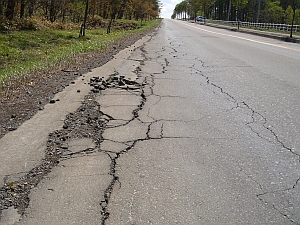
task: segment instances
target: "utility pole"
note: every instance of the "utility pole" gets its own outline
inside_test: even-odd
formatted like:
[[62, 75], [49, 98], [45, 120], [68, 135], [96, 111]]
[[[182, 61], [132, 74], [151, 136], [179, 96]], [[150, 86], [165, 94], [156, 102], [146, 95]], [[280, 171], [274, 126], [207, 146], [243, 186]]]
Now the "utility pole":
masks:
[[229, 3], [228, 10], [228, 14], [227, 21], [231, 20], [230, 19], [231, 7], [232, 0], [230, 0]]
[[293, 15], [291, 27], [290, 34], [290, 38], [292, 38], [293, 32], [294, 23], [296, 10], [296, 1], [298, 0], [292, 0]]
[[259, 21], [260, 14], [261, 0], [258, 0], [258, 10], [256, 22], [257, 24]]

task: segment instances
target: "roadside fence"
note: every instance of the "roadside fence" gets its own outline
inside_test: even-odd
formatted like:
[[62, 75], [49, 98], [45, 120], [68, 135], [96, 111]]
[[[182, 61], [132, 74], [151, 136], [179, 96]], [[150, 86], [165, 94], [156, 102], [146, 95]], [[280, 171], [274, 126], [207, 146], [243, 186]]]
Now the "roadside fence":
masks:
[[[254, 29], [269, 30], [274, 30], [285, 31], [289, 32], [290, 31], [292, 26], [288, 24], [283, 24], [265, 23], [259, 23], [243, 22], [239, 22], [239, 26], [241, 27]], [[209, 20], [209, 22], [217, 24], [232, 26], [238, 27], [238, 21], [231, 21], [213, 20]], [[299, 32], [300, 30], [300, 25], [293, 25], [293, 32]]]

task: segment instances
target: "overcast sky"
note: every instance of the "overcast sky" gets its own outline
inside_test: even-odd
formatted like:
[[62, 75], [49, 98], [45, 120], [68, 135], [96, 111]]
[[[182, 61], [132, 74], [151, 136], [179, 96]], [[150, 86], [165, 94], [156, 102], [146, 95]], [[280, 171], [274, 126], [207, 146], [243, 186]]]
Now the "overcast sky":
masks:
[[161, 13], [161, 17], [166, 18], [171, 18], [171, 16], [173, 13], [173, 11], [176, 5], [182, 1], [183, 0], [161, 0], [161, 1], [163, 5]]

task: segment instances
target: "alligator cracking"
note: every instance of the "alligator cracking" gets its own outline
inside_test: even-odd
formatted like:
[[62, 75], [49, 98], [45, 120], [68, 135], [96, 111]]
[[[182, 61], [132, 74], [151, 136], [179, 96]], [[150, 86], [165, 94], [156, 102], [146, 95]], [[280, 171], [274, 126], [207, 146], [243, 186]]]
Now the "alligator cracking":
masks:
[[[41, 164], [30, 171], [20, 179], [16, 181], [5, 180], [5, 185], [0, 188], [0, 211], [8, 208], [12, 206], [18, 209], [19, 213], [23, 215], [30, 202], [29, 195], [32, 188], [36, 187], [41, 180], [51, 172], [52, 168], [58, 165], [61, 161], [95, 152], [103, 152], [107, 154], [111, 160], [109, 172], [112, 178], [99, 201], [102, 216], [101, 223], [104, 225], [110, 214], [108, 207], [113, 189], [117, 184], [121, 185], [119, 178], [116, 173], [117, 160], [124, 154], [133, 149], [138, 142], [153, 139], [159, 139], [166, 138], [164, 135], [164, 124], [161, 120], [160, 136], [156, 137], [150, 137], [151, 126], [160, 121], [153, 118], [153, 122], [148, 123], [148, 128], [145, 139], [136, 139], [125, 143], [127, 147], [118, 152], [114, 152], [101, 149], [101, 144], [104, 140], [102, 134], [106, 128], [114, 128], [120, 126], [125, 126], [134, 120], [138, 120], [142, 122], [139, 118], [139, 114], [146, 102], [148, 96], [154, 95], [153, 88], [155, 84], [154, 75], [152, 74], [143, 77], [141, 73], [141, 67], [147, 59], [145, 50], [142, 46], [140, 50], [144, 59], [139, 61], [140, 65], [134, 71], [137, 76], [136, 81], [129, 80], [124, 77], [119, 75], [117, 71], [107, 80], [99, 77], [92, 78], [89, 83], [93, 88], [89, 95], [85, 96], [84, 103], [74, 112], [69, 114], [65, 119], [63, 129], [54, 132], [49, 134], [46, 151], [46, 155]], [[245, 124], [249, 129], [259, 137], [275, 144], [279, 145], [292, 154], [300, 158], [299, 154], [295, 153], [291, 148], [284, 143], [272, 129], [266, 126], [267, 119], [245, 102], [239, 100], [225, 90], [220, 86], [212, 82], [209, 77], [203, 73], [194, 65], [189, 69], [204, 78], [206, 85], [211, 86], [214, 93], [219, 95], [228, 101], [232, 102], [236, 105], [231, 110], [238, 108], [244, 108], [249, 110], [252, 121]], [[123, 124], [108, 127], [108, 122], [117, 120], [111, 116], [106, 114], [101, 111], [101, 105], [94, 99], [98, 96], [101, 95], [103, 91], [110, 88], [125, 90], [141, 97], [141, 101], [132, 112], [132, 118]], [[75, 138], [89, 138], [93, 140], [95, 144], [95, 148], [89, 148], [73, 153], [68, 151], [68, 140]], [[270, 139], [253, 128], [254, 124], [260, 124], [261, 128], [269, 133], [274, 138]], [[162, 69], [161, 73], [165, 73], [166, 69], [171, 63], [165, 58], [163, 64], [161, 64]], [[263, 192], [262, 184], [246, 174], [241, 168], [241, 171], [257, 184]], [[273, 209], [284, 216], [288, 218], [291, 222], [296, 223], [290, 218], [273, 205]], [[263, 204], [268, 203], [262, 197], [265, 193], [255, 195]], [[286, 190], [294, 189], [299, 183], [300, 177], [295, 181], [294, 185]], [[201, 60], [195, 59], [197, 61], [204, 67], [206, 66]], [[157, 59], [164, 56], [156, 52], [158, 54]], [[163, 96], [159, 96], [158, 103]], [[160, 51], [165, 51], [165, 46]], [[178, 52], [173, 48], [174, 53]], [[167, 96], [170, 97], [179, 97], [177, 96]]]
[[[0, 221], [2, 210], [12, 207], [18, 210], [19, 214], [23, 216], [30, 203], [29, 195], [32, 189], [36, 187], [44, 177], [46, 177], [51, 171], [56, 166], [61, 162], [72, 158], [79, 157], [96, 152], [104, 152], [109, 156], [111, 161], [110, 166], [110, 174], [112, 177], [111, 181], [104, 192], [103, 197], [99, 202], [101, 209], [102, 219], [101, 224], [105, 224], [110, 214], [107, 209], [112, 191], [116, 183], [120, 183], [115, 170], [117, 161], [121, 155], [131, 150], [137, 142], [150, 139], [149, 135], [151, 126], [155, 121], [148, 124], [148, 130], [145, 139], [138, 139], [127, 143], [127, 147], [119, 152], [115, 153], [105, 150], [101, 150], [101, 144], [104, 140], [102, 135], [109, 122], [116, 119], [111, 116], [106, 114], [101, 111], [101, 105], [94, 99], [98, 96], [102, 94], [102, 91], [111, 88], [125, 90], [141, 97], [140, 103], [132, 112], [132, 119], [127, 121], [125, 124], [113, 126], [113, 127], [124, 126], [139, 117], [138, 113], [143, 107], [147, 99], [144, 89], [147, 85], [150, 89], [150, 94], [153, 94], [152, 88], [154, 85], [154, 79], [152, 74], [150, 77], [141, 77], [141, 70], [140, 66], [145, 65], [142, 59], [139, 64], [133, 72], [137, 75], [137, 80], [141, 83], [127, 79], [123, 76], [120, 76], [117, 71], [106, 80], [102, 77], [94, 77], [90, 79], [89, 85], [93, 87], [92, 91], [85, 97], [81, 106], [74, 112], [67, 115], [62, 129], [49, 134], [46, 148], [45, 157], [39, 165], [29, 171], [26, 175], [22, 176], [19, 180], [11, 181], [7, 179], [8, 175], [4, 181], [5, 185], [0, 188]], [[95, 144], [95, 148], [89, 148], [76, 152], [69, 152], [68, 147], [68, 141], [77, 138], [87, 138], [92, 139]], [[145, 50], [141, 46], [142, 54], [146, 61]], [[163, 130], [163, 124], [161, 129]]]
[[[150, 137], [151, 126], [158, 121], [153, 118], [153, 122], [149, 123], [147, 128], [146, 137], [141, 139], [136, 139], [132, 141], [124, 142], [127, 146], [126, 148], [112, 155], [110, 152], [105, 151], [109, 156], [111, 160], [110, 173], [112, 177], [111, 183], [108, 186], [104, 193], [104, 198], [100, 204], [102, 208], [102, 225], [104, 225], [106, 221], [109, 217], [110, 213], [108, 210], [108, 205], [110, 200], [111, 194], [114, 188], [117, 183], [121, 186], [121, 181], [120, 183], [119, 178], [116, 174], [116, 169], [117, 160], [122, 156], [120, 155], [125, 154], [132, 149], [133, 149], [138, 142], [143, 141], [157, 139], [163, 139], [163, 123], [161, 126], [161, 133], [159, 137]], [[144, 49], [144, 47], [141, 47], [140, 50], [145, 60], [140, 61], [140, 65], [136, 68], [135, 72], [137, 76], [136, 80], [141, 82], [130, 82], [135, 85], [134, 87], [126, 86], [126, 90], [132, 93], [136, 94], [136, 91], [141, 98], [140, 104], [132, 112], [132, 118], [125, 123], [121, 125], [117, 125], [109, 128], [113, 128], [121, 126], [125, 126], [134, 120], [138, 120], [143, 123], [145, 123], [139, 119], [139, 113], [143, 108], [148, 96], [153, 95], [153, 88], [155, 84], [154, 80], [154, 76], [151, 74], [147, 76], [142, 77], [140, 66], [142, 66], [147, 59], [145, 54], [147, 53]], [[166, 65], [164, 66], [168, 66], [167, 60], [165, 61]], [[162, 74], [165, 69], [162, 65], [163, 69]], [[140, 89], [136, 89], [137, 86]], [[146, 92], [145, 89], [149, 89]], [[121, 88], [125, 87], [118, 87]]]

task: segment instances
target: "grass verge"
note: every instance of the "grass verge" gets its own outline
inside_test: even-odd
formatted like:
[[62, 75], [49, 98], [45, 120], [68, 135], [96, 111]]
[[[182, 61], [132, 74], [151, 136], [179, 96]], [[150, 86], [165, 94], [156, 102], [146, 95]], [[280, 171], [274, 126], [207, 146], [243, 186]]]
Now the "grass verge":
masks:
[[132, 35], [142, 33], [158, 26], [161, 20], [146, 21], [148, 22], [143, 21], [143, 25], [133, 30], [114, 31], [109, 34], [106, 34], [106, 29], [101, 29], [87, 30], [85, 38], [78, 38], [79, 30], [49, 30], [27, 31], [15, 31], [10, 33], [2, 34], [0, 32], [0, 95], [2, 92], [3, 88], [12, 85], [12, 82], [23, 83], [27, 81], [30, 74], [36, 73], [38, 71], [46, 72], [48, 70], [58, 69], [63, 64], [72, 62], [73, 58], [83, 53], [94, 52], [105, 52], [108, 46], [113, 44], [123, 39]]
[[[279, 33], [283, 34], [290, 35], [290, 31], [279, 30], [273, 29], [264, 29], [252, 27], [248, 29], [250, 29], [263, 31], [270, 32]], [[296, 31], [298, 32], [293, 32], [293, 35], [297, 35], [298, 37], [300, 35], [300, 31]], [[245, 28], [247, 28], [246, 26]]]

